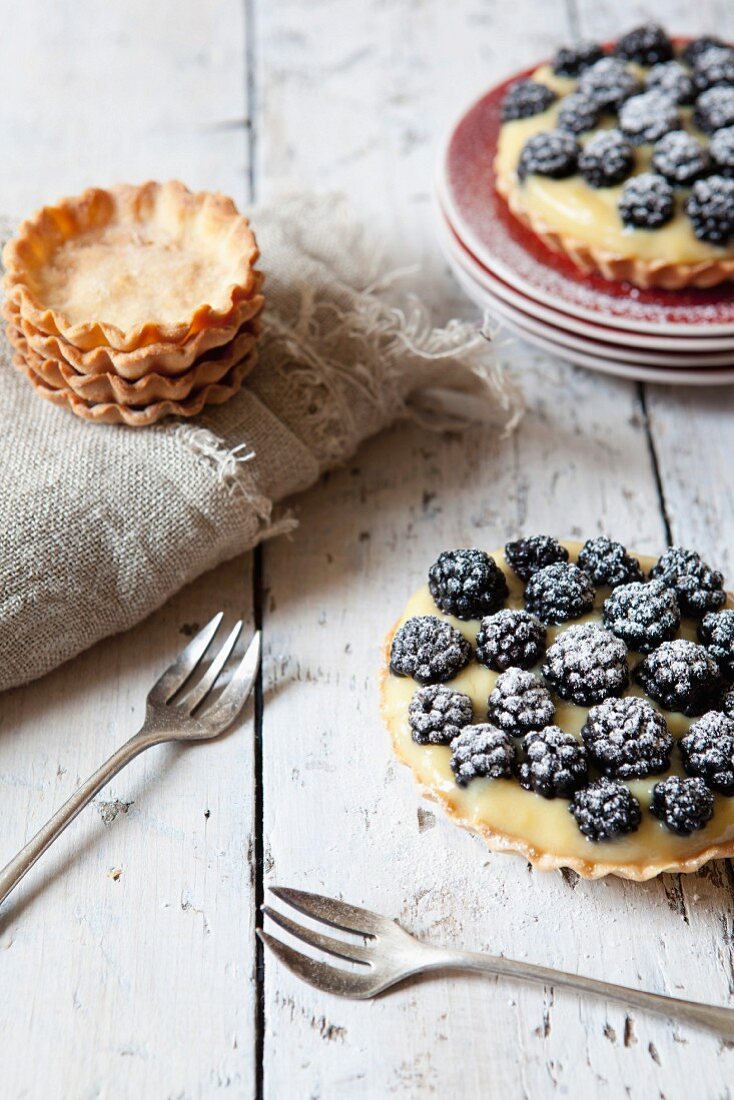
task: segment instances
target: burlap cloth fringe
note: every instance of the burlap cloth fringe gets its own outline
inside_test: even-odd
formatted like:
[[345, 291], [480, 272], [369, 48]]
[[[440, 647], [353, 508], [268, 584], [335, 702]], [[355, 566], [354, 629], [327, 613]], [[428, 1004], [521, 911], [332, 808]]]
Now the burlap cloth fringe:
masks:
[[[487, 339], [471, 324], [456, 321], [436, 330], [418, 300], [408, 299], [401, 309], [388, 302], [390, 279], [380, 275], [379, 254], [365, 228], [355, 222], [341, 199], [292, 197], [252, 212], [267, 274], [267, 307], [259, 364], [240, 395], [191, 422], [170, 421], [148, 429], [92, 425], [40, 400], [10, 364], [10, 350], [3, 336], [0, 346], [0, 690], [35, 678], [104, 637], [134, 625], [197, 575], [296, 524], [290, 514], [274, 515], [274, 504], [316, 482], [322, 472], [352, 456], [361, 441], [399, 418], [410, 418], [434, 429], [459, 428], [479, 419], [508, 432], [520, 417], [521, 403]], [[3, 241], [13, 229], [7, 219], [0, 224]]]

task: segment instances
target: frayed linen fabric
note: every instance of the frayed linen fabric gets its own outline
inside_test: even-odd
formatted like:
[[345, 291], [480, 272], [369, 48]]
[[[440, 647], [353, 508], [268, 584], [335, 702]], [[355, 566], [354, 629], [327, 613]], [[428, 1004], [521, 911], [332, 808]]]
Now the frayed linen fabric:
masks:
[[[490, 342], [475, 325], [457, 321], [434, 329], [419, 302], [408, 298], [398, 307], [399, 282], [381, 277], [371, 237], [352, 218], [342, 199], [291, 197], [250, 212], [262, 254], [266, 300], [258, 364], [238, 396], [190, 421], [169, 420], [147, 429], [91, 424], [43, 401], [12, 366], [8, 341], [0, 339], [0, 691], [40, 676], [102, 638], [133, 626], [199, 574], [296, 525], [279, 503], [314, 484], [323, 472], [350, 458], [362, 440], [404, 417], [434, 429], [458, 429], [475, 420], [496, 425], [498, 432], [513, 429], [522, 405]], [[0, 221], [2, 240], [13, 232], [12, 222]]]

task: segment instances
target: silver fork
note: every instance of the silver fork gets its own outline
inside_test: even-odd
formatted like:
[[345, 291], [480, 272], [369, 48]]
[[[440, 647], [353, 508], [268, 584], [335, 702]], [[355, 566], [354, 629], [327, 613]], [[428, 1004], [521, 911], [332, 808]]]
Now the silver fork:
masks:
[[475, 952], [445, 949], [417, 940], [391, 919], [338, 900], [294, 889], [271, 887], [271, 893], [282, 902], [320, 924], [355, 934], [363, 938], [363, 943], [357, 944], [307, 928], [267, 905], [262, 907], [265, 914], [288, 933], [316, 950], [357, 965], [357, 970], [343, 969], [306, 956], [262, 930], [257, 931], [261, 939], [291, 972], [319, 990], [354, 999], [369, 999], [407, 978], [430, 971], [451, 970], [477, 972], [569, 989], [620, 1002], [626, 1005], [713, 1030], [730, 1038], [734, 1037], [734, 1010], [651, 993], [540, 966]]
[[[208, 697], [217, 684], [241, 633], [242, 621], [237, 622], [199, 680], [193, 685], [193, 679], [213, 641], [224, 615], [220, 611], [195, 637], [155, 684], [147, 696], [145, 721], [142, 728], [81, 785], [29, 842], [0, 872], [0, 905], [53, 842], [111, 779], [144, 750], [168, 741], [197, 741], [216, 737], [229, 727], [240, 712], [254, 685], [260, 661], [261, 633], [255, 633], [245, 653], [220, 696], [206, 706]], [[174, 698], [185, 688], [189, 689], [178, 699]]]

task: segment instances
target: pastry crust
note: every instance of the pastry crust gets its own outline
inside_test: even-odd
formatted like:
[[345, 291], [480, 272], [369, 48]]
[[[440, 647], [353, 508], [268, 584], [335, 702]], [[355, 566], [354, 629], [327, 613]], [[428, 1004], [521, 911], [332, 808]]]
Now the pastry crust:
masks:
[[734, 259], [708, 260], [693, 264], [677, 263], [661, 260], [646, 260], [638, 257], [622, 256], [583, 242], [561, 231], [554, 229], [542, 218], [522, 203], [517, 185], [507, 181], [500, 172], [496, 172], [496, 188], [505, 200], [512, 214], [532, 230], [550, 250], [566, 254], [578, 268], [586, 273], [597, 272], [607, 279], [614, 281], [627, 281], [638, 287], [677, 290], [688, 287], [711, 288], [734, 277]]
[[132, 383], [113, 373], [95, 374], [78, 374], [65, 360], [40, 356], [30, 347], [22, 332], [8, 325], [7, 332], [8, 340], [17, 350], [24, 361], [41, 381], [50, 388], [63, 390], [67, 388], [85, 401], [94, 404], [110, 403], [129, 406], [141, 406], [162, 401], [180, 402], [209, 385], [221, 382], [235, 364], [242, 362], [254, 349], [258, 333], [244, 329], [228, 344], [214, 350], [194, 364], [187, 372], [171, 377], [151, 373]]
[[201, 412], [205, 405], [217, 405], [225, 402], [240, 390], [244, 377], [252, 370], [256, 361], [257, 352], [254, 348], [241, 362], [233, 366], [230, 371], [220, 382], [207, 385], [184, 401], [162, 400], [143, 407], [134, 407], [112, 403], [89, 403], [67, 388], [53, 388], [40, 378], [19, 353], [13, 357], [13, 365], [28, 377], [41, 397], [59, 406], [67, 407], [77, 416], [95, 423], [112, 424], [123, 424], [133, 427], [146, 427], [168, 416], [192, 417]]
[[259, 293], [259, 281], [254, 268], [260, 252], [247, 219], [239, 214], [231, 198], [206, 192], [192, 193], [178, 180], [162, 184], [151, 181], [139, 186], [121, 184], [108, 189], [94, 188], [44, 208], [21, 224], [17, 236], [6, 245], [2, 256], [6, 271], [3, 283], [7, 299], [17, 304], [24, 318], [39, 331], [62, 338], [85, 352], [102, 346], [128, 352], [158, 344], [183, 344], [205, 329], [236, 325], [238, 305]]
[[[170, 343], [159, 343], [138, 348], [131, 351], [118, 351], [112, 348], [99, 346], [86, 351], [80, 349], [63, 338], [42, 332], [21, 315], [17, 301], [6, 299], [2, 307], [2, 313], [8, 323], [8, 332], [19, 330], [32, 350], [42, 358], [64, 361], [80, 375], [115, 374], [132, 383], [150, 374], [155, 374], [174, 377], [191, 369], [192, 365], [210, 352], [229, 343], [244, 327], [259, 334], [258, 318], [264, 305], [264, 297], [258, 292], [238, 305], [231, 326], [204, 328], [182, 344]], [[255, 286], [258, 291], [263, 280], [261, 273], [255, 272]]]

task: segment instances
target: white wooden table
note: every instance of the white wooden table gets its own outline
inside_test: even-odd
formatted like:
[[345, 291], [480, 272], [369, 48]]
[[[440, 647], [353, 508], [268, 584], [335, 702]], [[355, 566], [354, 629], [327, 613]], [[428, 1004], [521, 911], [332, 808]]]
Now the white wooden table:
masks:
[[[518, 348], [518, 366], [530, 407], [519, 434], [504, 442], [480, 432], [437, 439], [403, 426], [367, 445], [355, 461], [299, 501], [300, 531], [203, 578], [140, 628], [100, 645], [65, 669], [0, 699], [0, 864], [139, 720], [146, 688], [193, 627], [220, 607], [262, 619], [265, 635], [265, 704], [219, 743], [186, 750], [163, 748], [142, 758], [111, 785], [30, 875], [0, 916], [0, 1097], [5, 1098], [175, 1100], [215, 1097], [359, 1097], [732, 1096], [734, 1051], [716, 1038], [563, 993], [468, 977], [426, 981], [366, 1005], [316, 995], [255, 950], [255, 913], [268, 882], [314, 888], [380, 909], [431, 940], [492, 950], [655, 990], [734, 1004], [734, 872], [728, 863], [642, 885], [536, 874], [520, 860], [493, 855], [420, 802], [409, 775], [393, 762], [378, 714], [376, 679], [381, 635], [441, 548], [475, 543], [488, 548], [522, 532], [544, 531], [580, 537], [604, 531], [645, 552], [658, 552], [668, 538], [695, 546], [733, 576], [732, 390], [700, 391], [640, 386], [595, 376]], [[91, 183], [173, 177], [247, 198], [268, 197], [280, 186], [346, 189], [390, 245], [392, 262], [420, 264], [416, 285], [440, 318], [470, 314], [438, 257], [431, 225], [431, 178], [440, 136], [462, 106], [496, 79], [545, 55], [574, 33], [608, 37], [655, 13], [678, 32], [734, 34], [731, 0], [511, 0], [122, 0], [28, 1], [3, 8], [0, 209], [15, 214]]]

